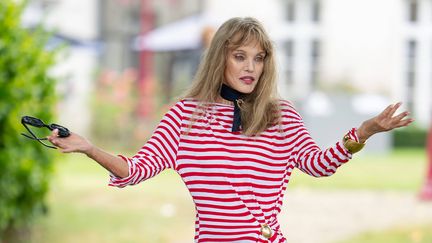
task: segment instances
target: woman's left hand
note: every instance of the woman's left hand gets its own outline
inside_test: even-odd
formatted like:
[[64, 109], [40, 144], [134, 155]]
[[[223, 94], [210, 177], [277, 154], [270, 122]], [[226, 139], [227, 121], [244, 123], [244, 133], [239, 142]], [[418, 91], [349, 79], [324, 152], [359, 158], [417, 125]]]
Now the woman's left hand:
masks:
[[363, 122], [357, 131], [358, 136], [361, 143], [364, 143], [368, 138], [377, 133], [382, 132], [388, 131], [392, 130], [396, 128], [408, 126], [410, 124], [415, 120], [407, 117], [410, 113], [407, 111], [401, 113], [395, 116], [394, 115], [397, 110], [401, 105], [400, 102], [389, 106], [377, 116]]

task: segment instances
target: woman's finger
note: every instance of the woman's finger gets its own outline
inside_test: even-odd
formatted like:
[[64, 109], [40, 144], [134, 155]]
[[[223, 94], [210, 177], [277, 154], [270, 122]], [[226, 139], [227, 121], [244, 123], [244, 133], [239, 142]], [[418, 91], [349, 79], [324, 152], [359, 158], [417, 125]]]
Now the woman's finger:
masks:
[[390, 118], [391, 117], [392, 117], [399, 107], [400, 107], [402, 103], [401, 102], [397, 102], [399, 103], [394, 104], [390, 110], [388, 114]]
[[407, 110], [406, 112], [403, 112], [396, 116], [391, 119], [394, 121], [399, 122], [410, 114]]
[[395, 128], [398, 128], [407, 126], [413, 122], [415, 120], [411, 118], [406, 118], [408, 119], [404, 119], [400, 121], [399, 122]]
[[393, 104], [392, 104], [388, 106], [387, 106], [381, 114], [382, 115], [386, 116], [390, 113], [393, 106]]
[[61, 147], [59, 143], [58, 139], [55, 139], [55, 138], [49, 141], [53, 144], [53, 145], [57, 147]]
[[51, 140], [58, 136], [58, 129], [54, 129], [51, 133], [47, 138], [51, 143]]
[[61, 152], [64, 153], [70, 153], [76, 151], [71, 148], [64, 148], [66, 149], [62, 149]]

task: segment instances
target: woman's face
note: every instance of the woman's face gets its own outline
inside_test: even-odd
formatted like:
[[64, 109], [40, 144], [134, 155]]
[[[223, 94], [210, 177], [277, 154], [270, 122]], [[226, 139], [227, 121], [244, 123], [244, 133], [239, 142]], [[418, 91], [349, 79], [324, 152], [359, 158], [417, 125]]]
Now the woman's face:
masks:
[[226, 66], [224, 76], [224, 83], [234, 89], [242, 93], [250, 94], [253, 91], [263, 71], [265, 57], [266, 53], [257, 42], [252, 42], [229, 51], [226, 62]]

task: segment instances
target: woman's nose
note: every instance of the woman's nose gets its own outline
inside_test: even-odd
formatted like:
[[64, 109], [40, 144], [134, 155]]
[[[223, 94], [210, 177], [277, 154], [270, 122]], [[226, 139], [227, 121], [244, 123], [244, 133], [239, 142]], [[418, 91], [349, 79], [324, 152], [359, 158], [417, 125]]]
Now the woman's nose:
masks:
[[253, 60], [250, 60], [246, 62], [245, 65], [245, 70], [249, 72], [253, 72], [255, 68], [255, 64]]

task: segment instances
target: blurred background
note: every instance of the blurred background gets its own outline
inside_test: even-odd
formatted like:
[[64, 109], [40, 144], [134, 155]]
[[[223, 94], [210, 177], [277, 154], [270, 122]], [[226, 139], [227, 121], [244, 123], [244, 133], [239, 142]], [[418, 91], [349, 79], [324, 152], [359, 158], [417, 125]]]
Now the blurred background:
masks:
[[[234, 16], [253, 16], [264, 24], [276, 47], [279, 95], [283, 98], [292, 101], [302, 115], [313, 137], [322, 148], [335, 143], [348, 129], [377, 114], [389, 104], [400, 101], [416, 121], [411, 127], [372, 137], [364, 151], [332, 177], [317, 179], [294, 173], [288, 188], [280, 221], [289, 242], [432, 242], [432, 172], [427, 140], [432, 114], [432, 0], [426, 0], [266, 0], [30, 0], [14, 15], [8, 15], [10, 8], [21, 1], [5, 0], [1, 5], [0, 21], [4, 23], [0, 40], [0, 53], [10, 53], [10, 59], [0, 59], [1, 86], [0, 123], [4, 123], [0, 131], [24, 132], [18, 121], [21, 115], [39, 115], [47, 121], [59, 123], [88, 138], [96, 144], [114, 153], [133, 155], [147, 139], [162, 116], [189, 86], [209, 39], [221, 23]], [[14, 172], [0, 178], [0, 233], [0, 242], [183, 242], [192, 242], [194, 231], [194, 206], [182, 181], [175, 172], [168, 171], [138, 186], [122, 189], [107, 188], [107, 172], [83, 156], [71, 154], [65, 155], [35, 147], [40, 145], [19, 139], [9, 142], [12, 132], [2, 134], [2, 169]], [[37, 45], [43, 51], [56, 54], [41, 75], [36, 77], [32, 87], [26, 77], [16, 78], [18, 85], [13, 87], [13, 73], [22, 75], [41, 63], [39, 59], [8, 72], [10, 65], [31, 52], [13, 53], [30, 44], [17, 44], [27, 36], [31, 39], [42, 32], [45, 39]], [[41, 178], [45, 181], [41, 190], [37, 190], [37, 207], [30, 206], [25, 197]], [[37, 99], [32, 96], [41, 85], [50, 86]], [[41, 166], [47, 169], [35, 176], [34, 168]], [[56, 97], [41, 101], [47, 92]], [[10, 29], [13, 17], [18, 20], [17, 25]], [[28, 154], [28, 159], [18, 160], [22, 153]], [[22, 176], [15, 179], [8, 178], [16, 172]], [[10, 147], [21, 148], [11, 154]], [[27, 207], [25, 213], [15, 205]], [[43, 158], [32, 163], [35, 155]], [[15, 102], [27, 104], [15, 108]], [[23, 180], [29, 183], [19, 188]], [[37, 77], [44, 77], [40, 84]]]

